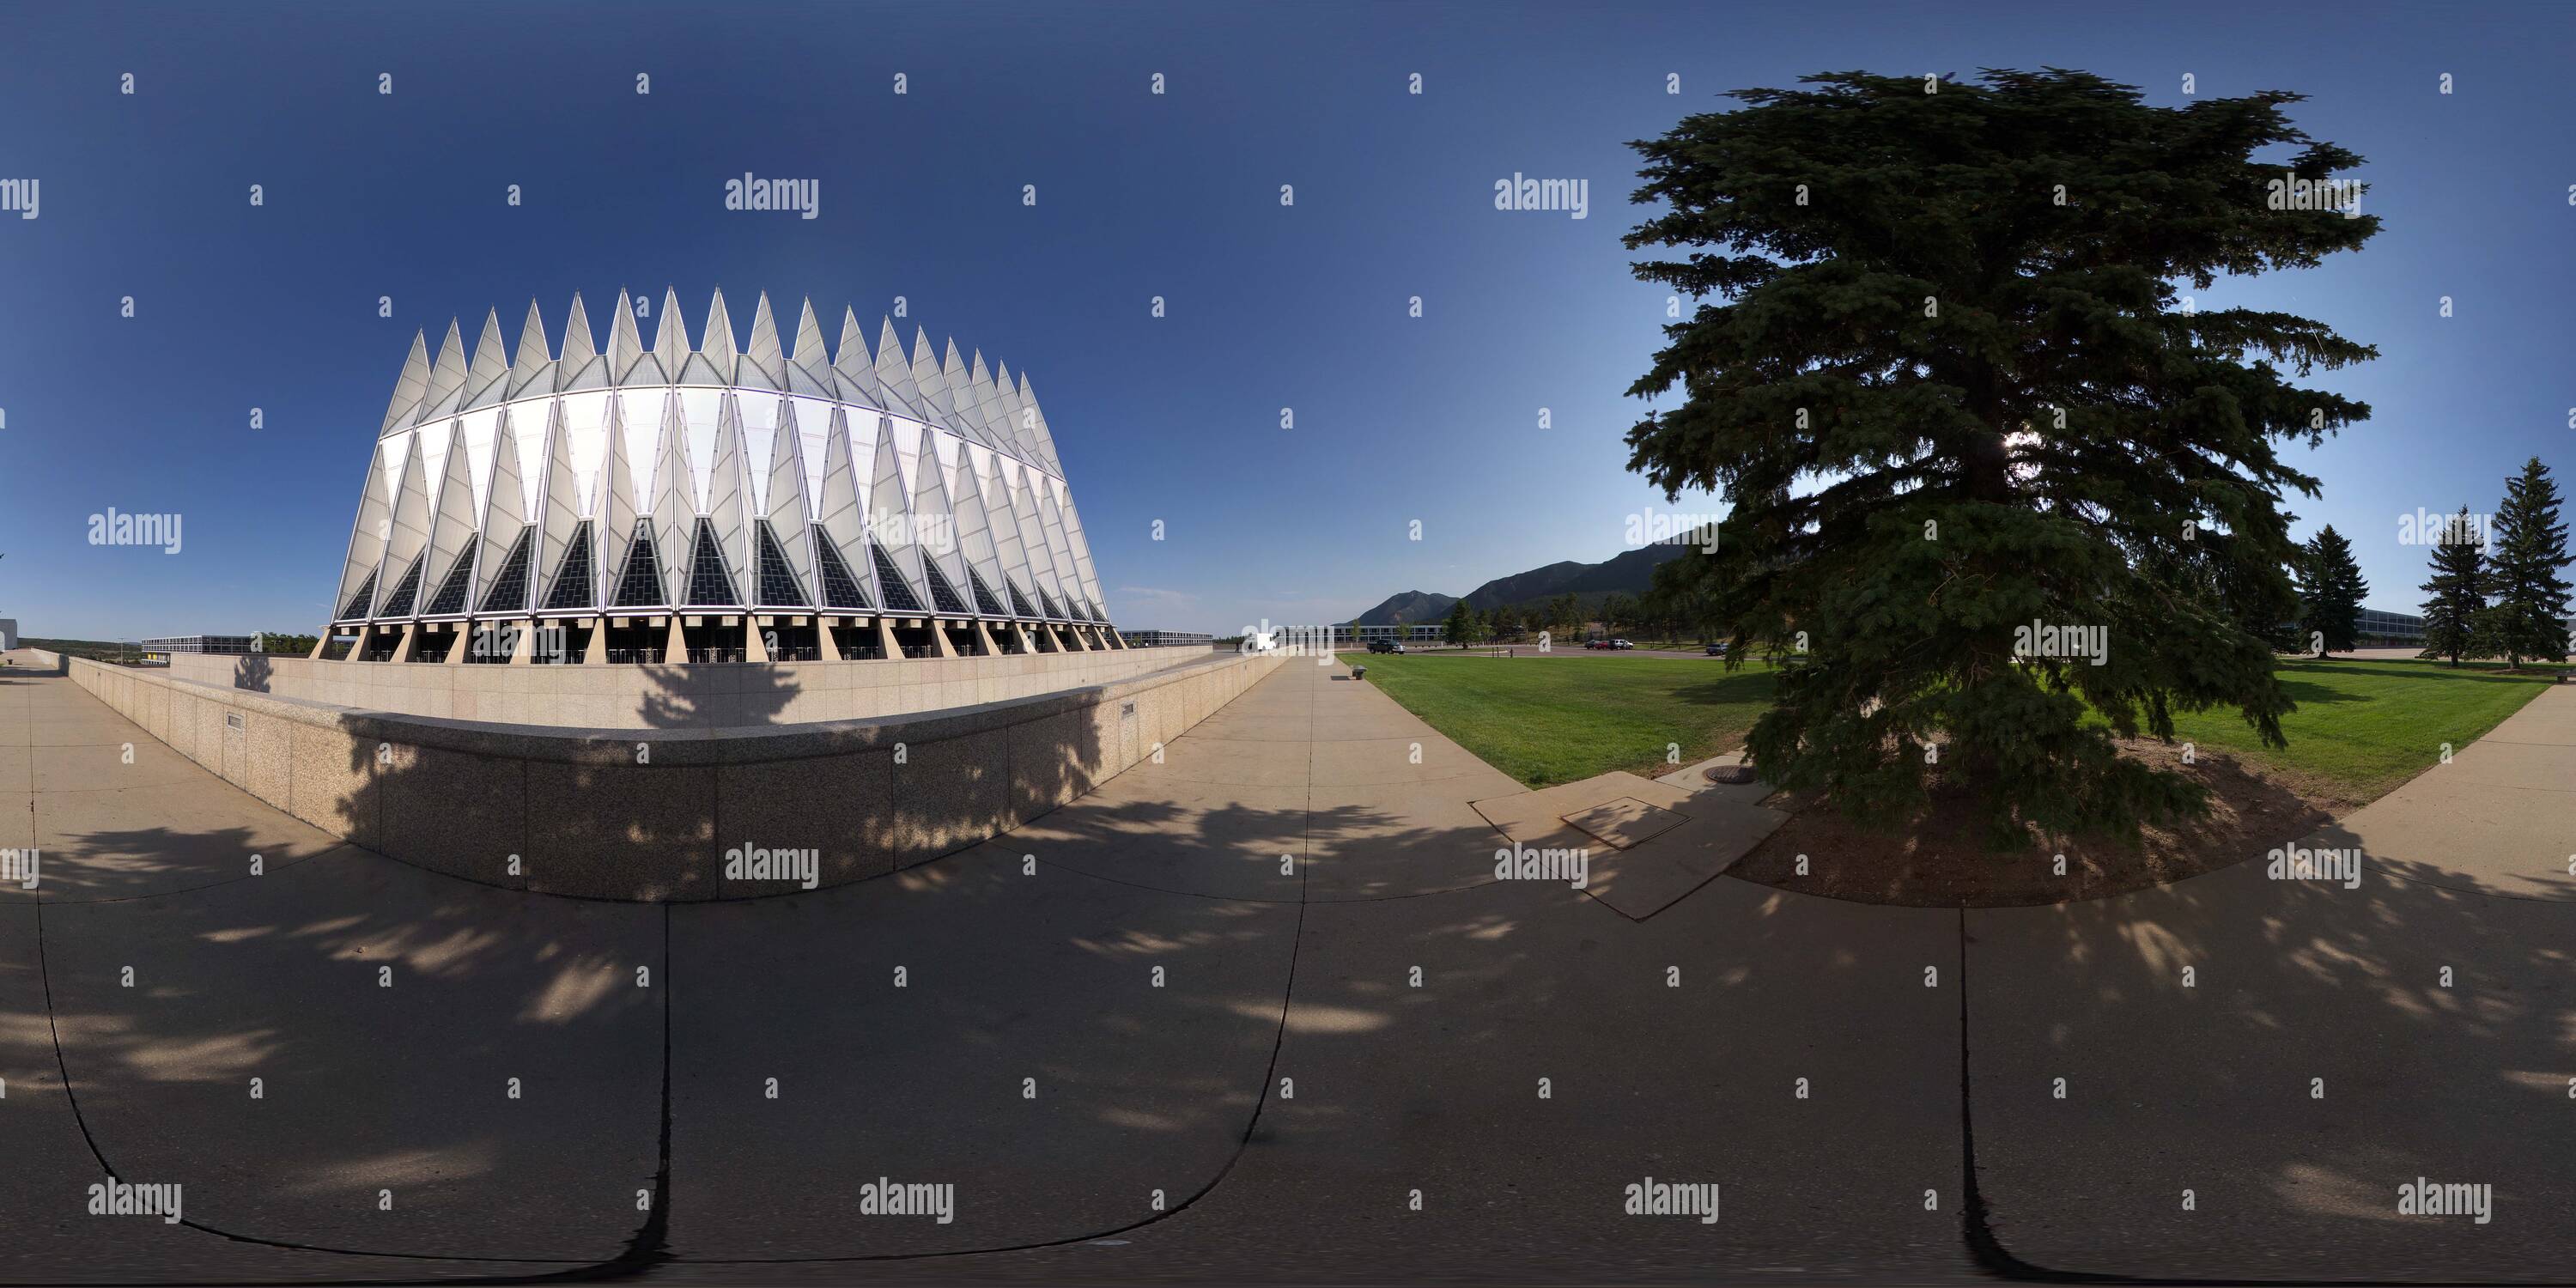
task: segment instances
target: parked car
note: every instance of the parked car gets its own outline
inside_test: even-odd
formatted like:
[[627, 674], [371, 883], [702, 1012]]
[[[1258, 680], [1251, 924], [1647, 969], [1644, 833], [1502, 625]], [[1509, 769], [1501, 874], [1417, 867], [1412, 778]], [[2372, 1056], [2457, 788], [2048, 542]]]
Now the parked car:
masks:
[[1384, 639], [1372, 639], [1367, 646], [1370, 653], [1402, 654], [1406, 651], [1404, 645], [1400, 642]]
[[1705, 652], [1709, 656], [1724, 656], [1728, 651], [1728, 644], [1723, 641], [1715, 641], [1707, 644]]
[[1630, 650], [1635, 648], [1634, 643], [1624, 638], [1614, 638], [1606, 642], [1606, 647], [1613, 650]]

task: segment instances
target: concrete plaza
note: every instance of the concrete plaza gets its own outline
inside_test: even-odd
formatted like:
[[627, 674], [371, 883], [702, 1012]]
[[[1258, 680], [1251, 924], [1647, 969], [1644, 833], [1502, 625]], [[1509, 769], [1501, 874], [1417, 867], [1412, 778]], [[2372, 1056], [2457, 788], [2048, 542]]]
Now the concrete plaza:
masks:
[[[2576, 910], [2576, 692], [2554, 687], [2458, 756], [2304, 844], [2364, 856], [2358, 884], [2268, 879], [2260, 858], [2175, 886], [2069, 907], [1961, 911], [1852, 905], [1715, 877], [1639, 918], [1564, 882], [1494, 878], [1503, 833], [1473, 805], [1524, 790], [1336, 666], [1294, 659], [1144, 762], [980, 847], [853, 885], [743, 902], [659, 906], [556, 898], [447, 878], [340, 842], [205, 773], [61, 677], [1, 673], [0, 846], [37, 849], [42, 880], [0, 887], [0, 1282], [408, 1281], [566, 1276], [732, 1281], [1961, 1280], [2025, 1271], [2222, 1279], [2563, 1280], [2576, 1255]], [[116, 1180], [184, 1185], [183, 1218], [88, 1216], [87, 1189]], [[2399, 1184], [2491, 1184], [2492, 1218], [2398, 1215]], [[1626, 1186], [1719, 1184], [1720, 1219], [1625, 1214]], [[949, 1218], [862, 1214], [863, 1186], [952, 1185]]]

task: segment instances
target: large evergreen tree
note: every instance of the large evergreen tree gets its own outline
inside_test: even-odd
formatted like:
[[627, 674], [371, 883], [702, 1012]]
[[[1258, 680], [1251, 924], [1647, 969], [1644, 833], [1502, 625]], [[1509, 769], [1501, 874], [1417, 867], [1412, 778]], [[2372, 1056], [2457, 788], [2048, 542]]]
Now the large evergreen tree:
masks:
[[2447, 658], [2453, 667], [2478, 650], [2481, 616], [2486, 606], [2484, 553], [2479, 533], [2473, 528], [2465, 505], [2454, 518], [2445, 524], [2432, 548], [2430, 579], [2420, 587], [2428, 596], [2422, 606], [2425, 623], [2425, 647], [2418, 656], [2425, 658]]
[[1463, 598], [1454, 602], [1444, 621], [1444, 639], [1453, 645], [1463, 647], [1471, 642], [1473, 610]]
[[[1976, 791], [1999, 843], [2045, 829], [2118, 832], [2201, 810], [2204, 793], [2187, 779], [2117, 755], [2112, 734], [2171, 736], [2173, 710], [2235, 707], [2274, 746], [2289, 708], [2262, 632], [2294, 615], [2284, 493], [2317, 489], [2275, 450], [2367, 418], [2367, 406], [2290, 380], [2376, 355], [2310, 318], [2253, 309], [2199, 310], [2183, 291], [2360, 247], [2376, 218], [2297, 206], [2360, 158], [2292, 127], [2280, 91], [2153, 108], [2134, 89], [2076, 71], [1986, 71], [1978, 84], [1846, 72], [1808, 78], [1805, 88], [1740, 91], [1741, 110], [1692, 116], [1647, 142], [1637, 200], [1668, 206], [1627, 235], [1629, 247], [1676, 247], [1679, 256], [1635, 264], [1636, 276], [1697, 300], [1630, 393], [1683, 397], [1630, 430], [1631, 465], [1667, 492], [1717, 490], [1733, 503], [1714, 571], [1732, 635], [1800, 655], [1749, 740], [1766, 776], [1788, 787], [1826, 788], [1855, 817], [1901, 816], [1952, 774]], [[2016, 626], [2105, 628], [2105, 660], [2016, 655]]]
[[2550, 470], [2536, 456], [2528, 460], [2520, 475], [2507, 481], [2507, 494], [2497, 515], [2489, 587], [2495, 598], [2490, 624], [2493, 647], [2516, 666], [2523, 657], [2559, 662], [2568, 652], [2569, 637], [2566, 625], [2572, 586], [2559, 572], [2571, 561], [2567, 547], [2568, 527], [2559, 520], [2561, 499]]
[[1656, 566], [1643, 602], [1664, 621], [1675, 639], [1688, 633], [1704, 641], [1715, 637], [1721, 626], [1715, 602], [1710, 592], [1710, 579], [1694, 565], [1709, 558], [1695, 550]]
[[2356, 647], [2361, 600], [2368, 595], [2368, 585], [2359, 568], [2348, 541], [2328, 523], [2304, 546], [2300, 565], [2302, 627], [2320, 659], [2335, 651], [2350, 652]]

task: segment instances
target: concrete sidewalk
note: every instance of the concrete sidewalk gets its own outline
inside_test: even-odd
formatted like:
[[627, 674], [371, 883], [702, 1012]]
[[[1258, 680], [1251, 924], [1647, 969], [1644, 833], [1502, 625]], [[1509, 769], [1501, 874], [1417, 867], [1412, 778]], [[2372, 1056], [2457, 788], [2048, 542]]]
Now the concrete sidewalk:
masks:
[[[2360, 856], [2354, 882], [2269, 879], [2264, 856], [2173, 886], [2067, 907], [1969, 911], [1972, 1081], [1980, 1168], [2000, 1241], [2025, 1260], [2057, 1271], [2244, 1278], [2542, 1279], [2576, 1261], [2576, 1171], [2565, 1163], [2576, 1150], [2576, 923], [2566, 865], [2576, 861], [2576, 689], [2554, 685], [2451, 760], [2298, 844]], [[2398, 1215], [2396, 1187], [2419, 1179], [2492, 1185], [2493, 1219]]]
[[[2160, 890], [2064, 908], [1958, 911], [1853, 905], [1716, 879], [1639, 922], [1563, 883], [1493, 878], [1501, 832], [1467, 803], [1522, 791], [1340, 667], [1291, 663], [1135, 768], [1012, 834], [888, 878], [781, 898], [686, 907], [587, 903], [470, 885], [329, 842], [166, 751], [63, 679], [0, 681], [0, 802], [46, 850], [38, 889], [0, 891], [0, 1200], [14, 1216], [0, 1281], [411, 1280], [575, 1270], [760, 1282], [886, 1278], [976, 1281], [1973, 1279], [1960, 1123], [1973, 1118], [1979, 1197], [2010, 1254], [2049, 1269], [2138, 1275], [2554, 1278], [2576, 1255], [2557, 1213], [2576, 1205], [2565, 1089], [2576, 1075], [2576, 933], [2555, 901], [2474, 892], [2518, 878], [2538, 894], [2546, 823], [2445, 814], [2445, 787], [2509, 789], [2543, 815], [2558, 797], [2519, 782], [2568, 756], [2569, 695], [2554, 689], [2446, 766], [2344, 822], [2370, 865], [2358, 890], [2265, 879], [2258, 861]], [[80, 1214], [103, 1157], [128, 1181], [184, 1181], [189, 1225]], [[2395, 1216], [2392, 1186], [2415, 1176], [2495, 1185], [2495, 1222]], [[1624, 1215], [1624, 1187], [1648, 1180], [1720, 1185], [1721, 1220]], [[876, 1181], [951, 1186], [948, 1218], [860, 1215], [861, 1194]]]

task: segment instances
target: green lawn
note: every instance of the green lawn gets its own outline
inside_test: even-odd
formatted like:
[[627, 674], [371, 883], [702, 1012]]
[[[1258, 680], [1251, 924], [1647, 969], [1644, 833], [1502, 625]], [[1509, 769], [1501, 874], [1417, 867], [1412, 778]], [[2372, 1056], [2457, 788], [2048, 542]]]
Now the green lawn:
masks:
[[2177, 715], [2176, 738], [2229, 752], [2253, 769], [2293, 775], [2355, 802], [2372, 801], [2438, 761], [2444, 742], [2457, 750], [2489, 731], [2545, 688], [2545, 677], [2409, 661], [2335, 660], [2282, 661], [2276, 672], [2298, 709], [2283, 719], [2287, 750], [2261, 749], [2250, 727], [2233, 710]]
[[[1774, 676], [1760, 663], [1729, 673], [1721, 661], [1597, 656], [1496, 659], [1431, 653], [1405, 656], [1346, 654], [1342, 660], [1367, 665], [1369, 682], [1491, 765], [1533, 787], [1572, 781], [1613, 770], [1663, 773], [1668, 743], [1678, 743], [1683, 764], [1736, 747], [1770, 701]], [[2176, 738], [2233, 754], [2250, 767], [2299, 779], [2299, 787], [2361, 803], [2375, 798], [2437, 762], [2442, 744], [2463, 748], [2539, 693], [2543, 678], [2404, 661], [2300, 660], [2281, 663], [2280, 678], [2299, 709], [2283, 719], [2287, 750], [2263, 749], [2239, 714], [2227, 710], [2178, 715]]]
[[1667, 772], [1666, 744], [1678, 742], [1684, 765], [1735, 748], [1772, 698], [1773, 677], [1769, 666], [1757, 663], [1730, 674], [1721, 660], [1570, 655], [1502, 659], [1448, 654], [1371, 655], [1354, 653], [1341, 658], [1368, 667], [1368, 681], [1487, 763], [1533, 787], [1567, 782], [1622, 768], [1652, 775]]

